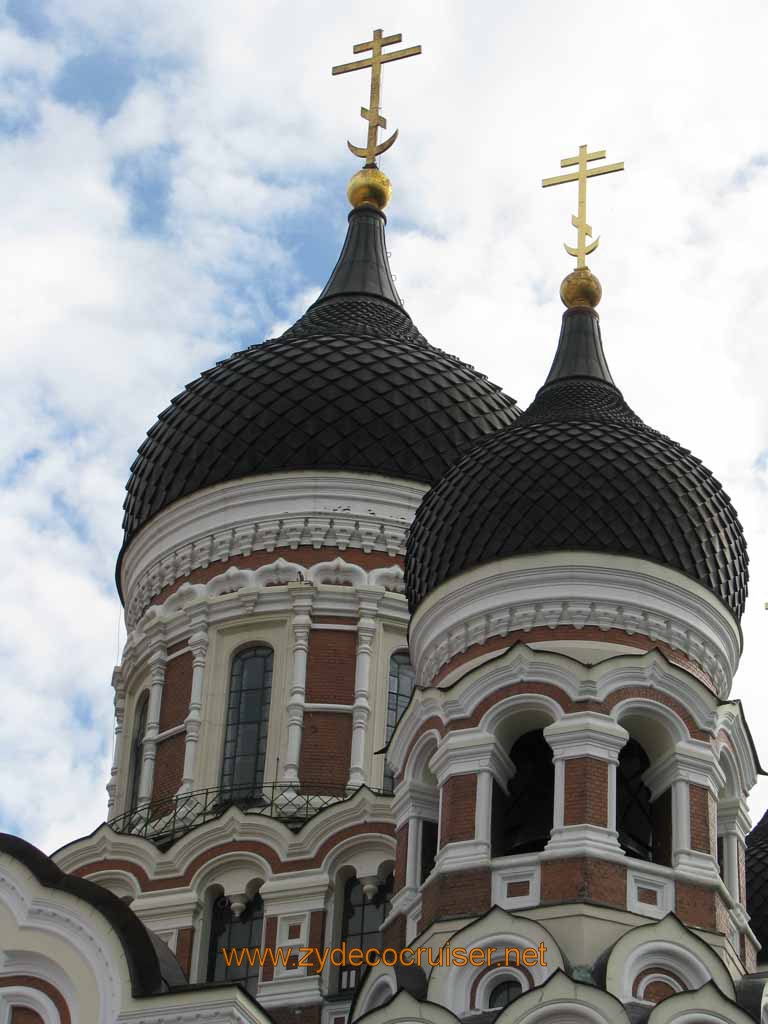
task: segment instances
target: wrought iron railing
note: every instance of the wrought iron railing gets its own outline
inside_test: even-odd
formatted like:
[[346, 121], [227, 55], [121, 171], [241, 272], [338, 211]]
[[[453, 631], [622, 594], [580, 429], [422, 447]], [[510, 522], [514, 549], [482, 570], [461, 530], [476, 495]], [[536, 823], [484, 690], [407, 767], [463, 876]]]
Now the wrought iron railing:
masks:
[[[231, 806], [237, 806], [244, 812], [279, 819], [290, 828], [297, 830], [307, 821], [326, 808], [351, 798], [361, 787], [352, 788], [288, 783], [270, 783], [261, 787], [247, 786], [224, 786], [174, 795], [140, 805], [134, 810], [108, 821], [109, 826], [116, 832], [142, 836], [161, 846], [169, 846], [179, 837], [199, 825], [219, 817]], [[382, 790], [368, 788], [374, 795], [392, 795]]]

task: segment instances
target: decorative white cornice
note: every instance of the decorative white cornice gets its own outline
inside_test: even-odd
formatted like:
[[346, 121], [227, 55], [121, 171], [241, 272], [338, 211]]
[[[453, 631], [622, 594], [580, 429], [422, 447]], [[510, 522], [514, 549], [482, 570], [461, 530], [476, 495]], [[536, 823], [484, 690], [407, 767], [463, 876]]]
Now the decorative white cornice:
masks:
[[133, 624], [160, 590], [198, 568], [257, 551], [304, 546], [383, 551], [393, 556], [404, 554], [406, 531], [427, 488], [416, 483], [363, 474], [319, 472], [293, 472], [254, 477], [211, 487], [178, 501], [151, 520], [140, 531], [126, 550], [120, 572], [128, 622]]
[[680, 573], [639, 559], [579, 552], [510, 558], [466, 572], [442, 584], [416, 609], [410, 629], [410, 651], [421, 685], [428, 685], [444, 665], [459, 654], [494, 637], [541, 627], [571, 626], [578, 629], [589, 626], [642, 635], [678, 650], [710, 676], [721, 698], [727, 697], [741, 650], [741, 633], [729, 610], [704, 587]]
[[591, 712], [579, 712], [567, 715], [544, 729], [544, 734], [556, 760], [580, 757], [590, 757], [617, 764], [620, 750], [624, 747], [629, 737], [628, 731], [607, 716]]

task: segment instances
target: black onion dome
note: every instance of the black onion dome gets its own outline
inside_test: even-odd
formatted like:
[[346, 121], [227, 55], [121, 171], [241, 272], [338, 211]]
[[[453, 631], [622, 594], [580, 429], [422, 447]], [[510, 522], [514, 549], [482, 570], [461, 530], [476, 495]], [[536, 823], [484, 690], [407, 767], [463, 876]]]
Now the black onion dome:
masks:
[[730, 500], [710, 471], [686, 449], [647, 425], [632, 411], [613, 382], [604, 357], [597, 314], [590, 308], [576, 308], [565, 311], [559, 346], [550, 374], [529, 409], [509, 427], [482, 440], [425, 497], [410, 532], [406, 560], [407, 591], [412, 610], [443, 581], [474, 567], [511, 556], [548, 551], [584, 551], [637, 557], [678, 570], [706, 587], [739, 618], [743, 611], [747, 588], [747, 555], [743, 532]]
[[318, 301], [280, 338], [246, 348], [206, 371], [175, 398], [150, 430], [131, 468], [125, 504], [123, 553], [138, 529], [173, 502], [209, 486], [258, 474], [292, 470], [343, 470], [384, 475], [429, 484], [435, 483], [465, 451], [487, 433], [509, 425], [520, 412], [514, 401], [469, 365], [429, 345], [415, 327], [397, 295], [387, 261], [383, 215], [369, 206], [351, 211], [348, 234], [336, 268]]
[[749, 834], [746, 841], [746, 893], [747, 909], [750, 916], [750, 926], [763, 948], [763, 959], [768, 948], [768, 811]]

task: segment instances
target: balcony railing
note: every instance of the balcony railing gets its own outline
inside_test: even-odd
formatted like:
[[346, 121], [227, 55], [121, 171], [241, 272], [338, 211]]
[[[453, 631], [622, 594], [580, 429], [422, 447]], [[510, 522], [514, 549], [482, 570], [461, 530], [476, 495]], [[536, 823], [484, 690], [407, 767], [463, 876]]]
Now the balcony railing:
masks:
[[[141, 836], [162, 847], [169, 846], [182, 835], [205, 822], [218, 818], [231, 806], [237, 806], [244, 812], [278, 819], [296, 832], [305, 822], [326, 808], [351, 798], [361, 787], [353, 788], [287, 783], [270, 783], [261, 787], [247, 786], [225, 786], [179, 794], [143, 804], [134, 810], [108, 821], [109, 826], [116, 832]], [[374, 795], [392, 795], [382, 790], [368, 788]]]

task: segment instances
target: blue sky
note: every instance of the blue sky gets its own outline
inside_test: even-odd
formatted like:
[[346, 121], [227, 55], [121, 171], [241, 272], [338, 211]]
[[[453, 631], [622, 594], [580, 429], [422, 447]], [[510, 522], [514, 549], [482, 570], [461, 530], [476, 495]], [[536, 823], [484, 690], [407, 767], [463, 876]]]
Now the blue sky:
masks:
[[[345, 182], [356, 167], [345, 143], [364, 139], [365, 75], [332, 78], [329, 71], [378, 25], [424, 47], [422, 57], [386, 69], [384, 111], [401, 138], [382, 164], [395, 184], [387, 237], [398, 288], [419, 327], [434, 344], [471, 362], [526, 405], [547, 372], [560, 324], [559, 281], [570, 268], [563, 251], [575, 199], [566, 189], [541, 190], [540, 181], [585, 140], [627, 168], [593, 188], [589, 215], [603, 242], [591, 265], [603, 281], [602, 325], [612, 372], [633, 407], [649, 422], [691, 448], [721, 478], [742, 516], [752, 553], [752, 596], [744, 623], [745, 653], [733, 694], [742, 697], [764, 762], [768, 764], [768, 726], [764, 724], [763, 603], [768, 598], [767, 477], [765, 226], [768, 221], [768, 101], [762, 73], [768, 12], [756, 1], [726, 12], [718, 4], [649, 2], [639, 23], [628, 3], [586, 2], [577, 25], [566, 0], [547, 3], [375, 2], [371, 5], [189, 0], [6, 0], [0, 6], [0, 161], [4, 392], [7, 424], [0, 438], [0, 526], [9, 585], [1, 591], [0, 824], [51, 850], [102, 821], [111, 745], [111, 673], [117, 657], [120, 611], [113, 580], [128, 467], [154, 417], [187, 382], [230, 351], [280, 331], [311, 302], [335, 263], [346, 226]], [[768, 787], [760, 785], [752, 802], [755, 816], [768, 807]]]

